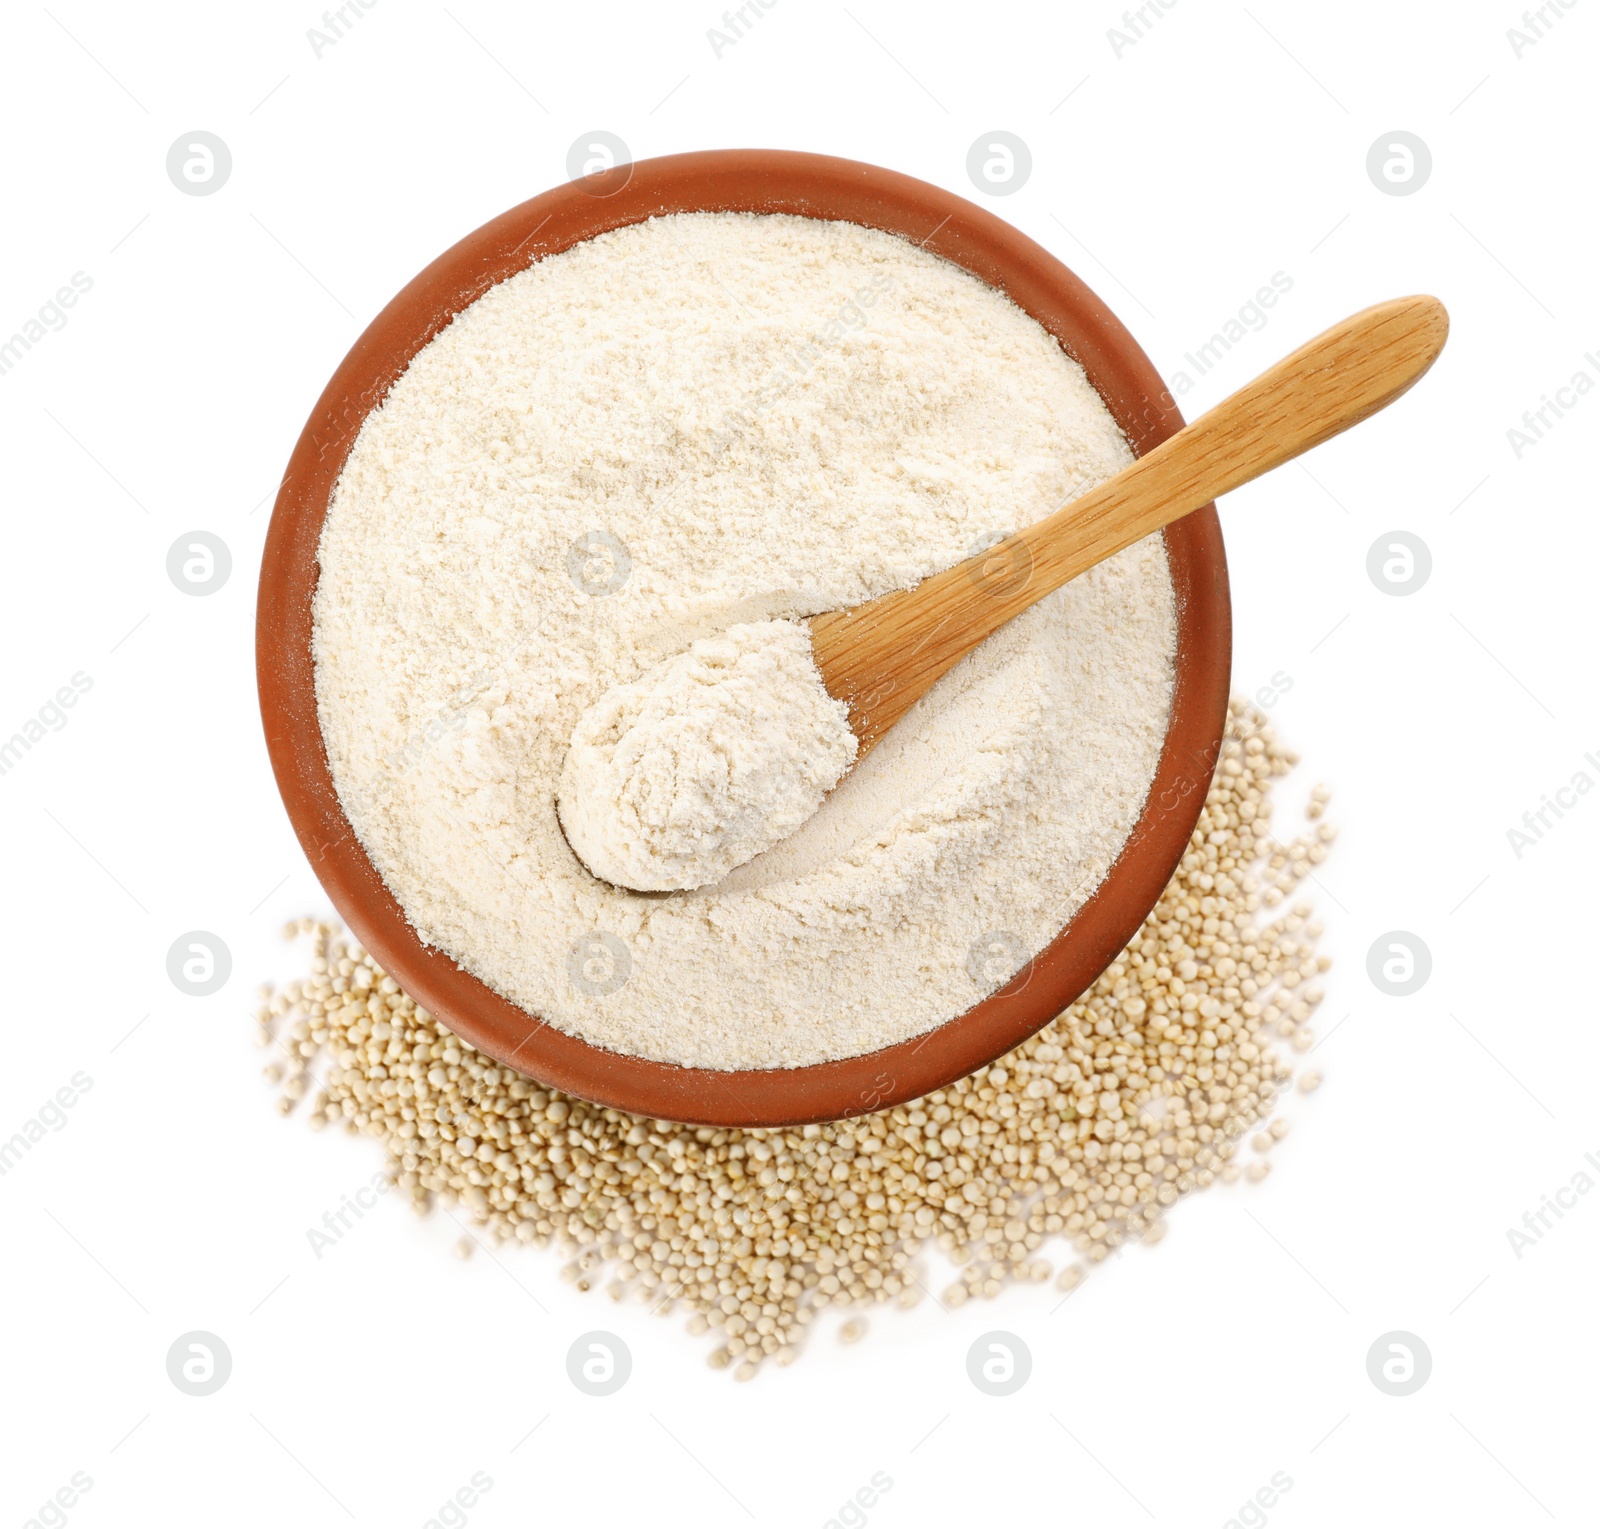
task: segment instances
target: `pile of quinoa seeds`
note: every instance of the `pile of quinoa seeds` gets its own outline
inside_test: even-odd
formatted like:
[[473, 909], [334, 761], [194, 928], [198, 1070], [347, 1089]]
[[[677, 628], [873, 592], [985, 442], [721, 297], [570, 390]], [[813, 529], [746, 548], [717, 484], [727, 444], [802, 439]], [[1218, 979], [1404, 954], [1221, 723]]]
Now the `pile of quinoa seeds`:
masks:
[[[1008, 1281], [1045, 1281], [1053, 1270], [1044, 1254], [1066, 1243], [1083, 1260], [1063, 1266], [1055, 1283], [1069, 1291], [1121, 1244], [1160, 1239], [1169, 1207], [1216, 1181], [1262, 1180], [1288, 1122], [1271, 1116], [1293, 1070], [1277, 1039], [1305, 1053], [1328, 959], [1314, 952], [1320, 929], [1303, 902], [1284, 906], [1335, 836], [1325, 823], [1284, 844], [1269, 834], [1271, 782], [1297, 760], [1247, 702], [1232, 703], [1221, 760], [1181, 867], [1137, 935], [1081, 1000], [1001, 1061], [911, 1104], [829, 1125], [767, 1130], [704, 1129], [637, 1117], [561, 1095], [490, 1061], [418, 1008], [359, 948], [340, 942], [330, 925], [303, 920], [285, 932], [313, 936], [311, 977], [262, 994], [260, 1043], [281, 1053], [266, 1069], [287, 1115], [304, 1099], [313, 1128], [337, 1124], [385, 1143], [392, 1180], [424, 1215], [436, 1199], [461, 1206], [493, 1238], [562, 1248], [569, 1281], [664, 1312], [687, 1308], [691, 1334], [718, 1329], [710, 1364], [748, 1380], [768, 1357], [787, 1365], [827, 1306], [915, 1305], [924, 1292], [931, 1243], [959, 1273], [937, 1298], [948, 1307], [998, 1294]], [[1329, 793], [1317, 787], [1306, 813], [1315, 825]], [[1309, 1094], [1321, 1076], [1307, 1068], [1296, 1086]], [[855, 1317], [838, 1330], [848, 1342], [865, 1329]]]

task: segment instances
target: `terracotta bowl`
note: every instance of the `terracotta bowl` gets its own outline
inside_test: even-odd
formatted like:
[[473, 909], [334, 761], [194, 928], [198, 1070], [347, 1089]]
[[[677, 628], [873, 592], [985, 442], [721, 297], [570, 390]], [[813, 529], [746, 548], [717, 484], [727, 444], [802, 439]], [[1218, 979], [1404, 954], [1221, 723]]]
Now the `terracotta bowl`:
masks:
[[1184, 423], [1151, 362], [1104, 303], [1056, 258], [989, 212], [932, 185], [872, 165], [800, 153], [731, 149], [658, 158], [551, 190], [497, 217], [441, 255], [395, 297], [361, 336], [321, 394], [292, 455], [271, 519], [260, 580], [257, 631], [258, 686], [268, 749], [288, 815], [319, 879], [350, 929], [416, 1001], [476, 1048], [533, 1078], [590, 1101], [647, 1116], [713, 1126], [772, 1126], [841, 1118], [922, 1096], [994, 1060], [1044, 1026], [1085, 990], [1136, 932], [1173, 874], [1196, 822], [1220, 747], [1227, 703], [1231, 653], [1230, 600], [1221, 530], [1211, 505], [1164, 532], [1178, 604], [1177, 678], [1168, 734], [1144, 812], [1107, 878], [1062, 933], [1002, 990], [921, 1037], [852, 1059], [797, 1069], [729, 1072], [671, 1066], [603, 1050], [553, 1027], [508, 1001], [419, 939], [357, 840], [336, 795], [317, 718], [311, 645], [318, 542], [331, 493], [363, 421], [424, 345], [492, 285], [579, 241], [665, 212], [731, 210], [848, 220], [903, 236], [1001, 289], [1046, 328], [1083, 367], [1138, 453], [1149, 451]]

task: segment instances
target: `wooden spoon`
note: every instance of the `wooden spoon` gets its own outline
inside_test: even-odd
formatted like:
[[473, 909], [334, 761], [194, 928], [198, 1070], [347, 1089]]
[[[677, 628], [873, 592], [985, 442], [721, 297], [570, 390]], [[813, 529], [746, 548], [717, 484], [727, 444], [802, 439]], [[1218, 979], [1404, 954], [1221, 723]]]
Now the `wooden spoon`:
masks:
[[1446, 342], [1449, 316], [1439, 300], [1425, 295], [1390, 300], [1348, 317], [1297, 350], [1120, 473], [1049, 516], [918, 585], [846, 611], [818, 615], [809, 622], [815, 658], [827, 691], [849, 707], [849, 722], [859, 742], [858, 762], [936, 680], [993, 631], [1074, 577], [1143, 537], [1358, 423], [1404, 394], [1428, 369]]

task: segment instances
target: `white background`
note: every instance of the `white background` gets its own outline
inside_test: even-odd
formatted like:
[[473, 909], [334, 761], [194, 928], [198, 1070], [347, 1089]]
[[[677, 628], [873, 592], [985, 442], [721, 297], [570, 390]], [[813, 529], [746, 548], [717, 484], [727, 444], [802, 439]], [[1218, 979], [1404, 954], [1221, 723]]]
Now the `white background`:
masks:
[[[1518, 459], [1506, 433], [1600, 348], [1593, 282], [1596, 8], [1547, 9], [1549, 36], [1515, 53], [1521, 4], [1174, 4], [1118, 55], [1115, 3], [944, 10], [886, 0], [780, 1], [717, 58], [713, 3], [534, 7], [382, 0], [317, 58], [312, 4], [58, 4], [6, 14], [0, 339], [82, 270], [93, 290], [1, 380], [0, 735], [8, 735], [81, 669], [94, 688], [0, 783], [7, 971], [0, 1138], [81, 1070], [94, 1086], [0, 1184], [5, 1314], [0, 1327], [0, 1522], [21, 1525], [78, 1470], [94, 1485], [65, 1515], [72, 1525], [421, 1525], [478, 1470], [494, 1480], [466, 1521], [820, 1526], [877, 1471], [894, 1481], [866, 1518], [876, 1528], [971, 1521], [1222, 1526], [1279, 1470], [1293, 1479], [1270, 1524], [1593, 1522], [1596, 1194], [1517, 1258], [1506, 1231], [1600, 1152], [1592, 946], [1599, 799], [1587, 797], [1518, 859], [1506, 831], [1600, 752], [1593, 674], [1593, 394]], [[255, 571], [275, 485], [312, 400], [363, 326], [412, 274], [474, 226], [563, 178], [569, 145], [595, 128], [620, 134], [637, 157], [716, 146], [790, 146], [878, 162], [985, 201], [1075, 268], [1121, 315], [1167, 376], [1278, 270], [1293, 290], [1183, 401], [1192, 414], [1331, 321], [1380, 297], [1427, 289], [1449, 303], [1454, 335], [1437, 370], [1394, 410], [1225, 503], [1241, 689], [1292, 676], [1271, 717], [1304, 756], [1281, 810], [1326, 779], [1343, 835], [1313, 890], [1332, 955], [1320, 1094], [1301, 1100], [1266, 1185], [1218, 1187], [1178, 1207], [1165, 1244], [1116, 1259], [1067, 1303], [1037, 1286], [962, 1309], [879, 1313], [853, 1349], [821, 1330], [798, 1364], [739, 1388], [672, 1322], [561, 1285], [556, 1256], [518, 1249], [456, 1262], [449, 1217], [416, 1222], [394, 1196], [319, 1262], [305, 1230], [382, 1165], [376, 1146], [278, 1119], [251, 1038], [255, 983], [302, 970], [276, 933], [284, 918], [327, 908], [281, 812], [259, 733], [251, 659]], [[578, 1394], [564, 1372], [571, 1340], [602, 1326], [631, 1346], [633, 1379], [608, 1400]], [[181, 997], [164, 972], [173, 938], [198, 927], [228, 942], [234, 977], [215, 998]], [[967, 1347], [991, 1327], [1019, 1334], [1034, 1355], [1029, 1385], [998, 1401], [968, 1383]], [[216, 196], [181, 196], [164, 172], [169, 144], [196, 128], [226, 140], [234, 171]], [[968, 147], [1000, 128], [1031, 146], [1033, 175], [1016, 195], [989, 201], [966, 178]], [[1426, 941], [1434, 972], [1414, 997], [1383, 997], [1365, 975], [1367, 947], [1394, 928]], [[228, 1385], [204, 1399], [167, 1381], [167, 1347], [191, 1328], [220, 1334], [234, 1357]], [[1419, 1334], [1434, 1356], [1429, 1384], [1402, 1399], [1367, 1379], [1368, 1346], [1392, 1328]], [[227, 542], [233, 576], [209, 598], [181, 594], [164, 571], [168, 546], [198, 528]], [[1364, 168], [1373, 140], [1400, 128], [1430, 146], [1433, 174], [1414, 196], [1383, 195]], [[1368, 580], [1368, 546], [1396, 528], [1423, 538], [1434, 564], [1425, 588], [1397, 599]]]

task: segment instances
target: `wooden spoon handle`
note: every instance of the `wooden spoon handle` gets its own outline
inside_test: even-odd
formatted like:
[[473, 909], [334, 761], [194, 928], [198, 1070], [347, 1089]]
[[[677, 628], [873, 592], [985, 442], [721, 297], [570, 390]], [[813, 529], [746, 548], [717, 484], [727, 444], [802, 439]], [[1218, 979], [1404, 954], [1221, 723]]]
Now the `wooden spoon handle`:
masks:
[[1072, 578], [1143, 537], [1358, 423], [1395, 400], [1423, 375], [1440, 352], [1448, 333], [1448, 315], [1437, 298], [1414, 296], [1385, 302], [1352, 315], [1305, 344], [1123, 471], [1056, 512], [915, 587], [850, 610], [819, 615], [810, 622], [816, 660], [829, 693], [848, 704], [863, 754], [959, 658], [1000, 626]]

